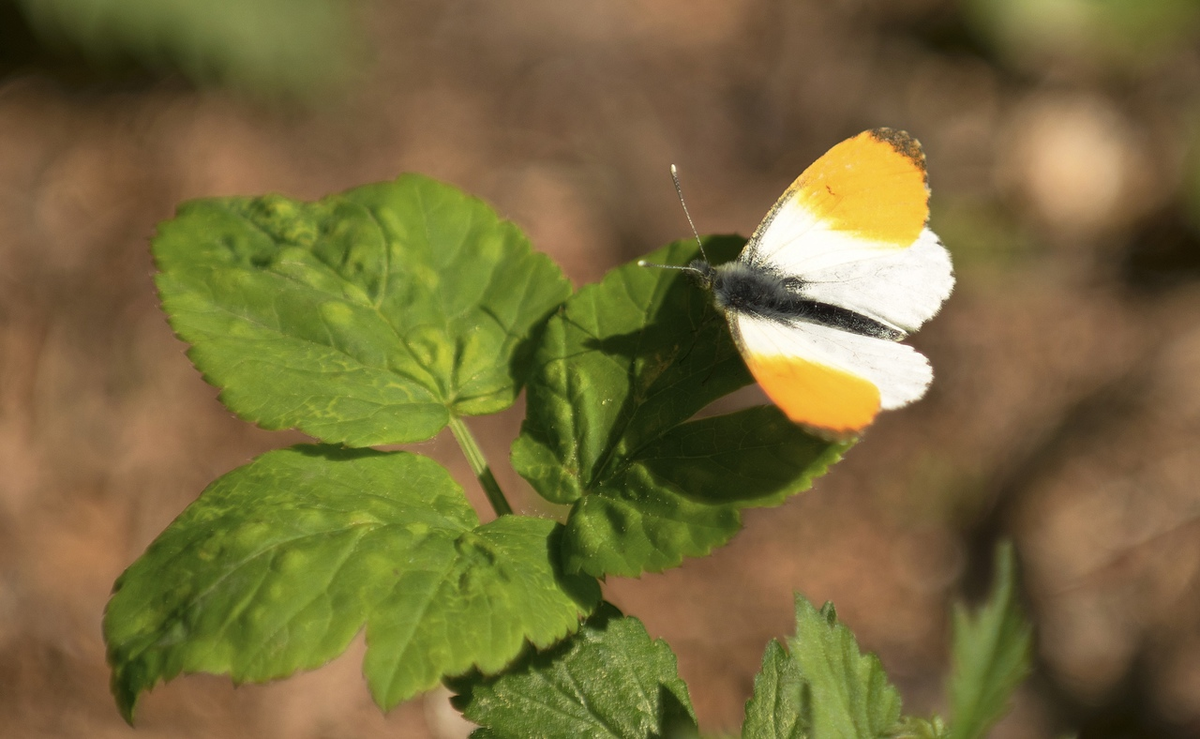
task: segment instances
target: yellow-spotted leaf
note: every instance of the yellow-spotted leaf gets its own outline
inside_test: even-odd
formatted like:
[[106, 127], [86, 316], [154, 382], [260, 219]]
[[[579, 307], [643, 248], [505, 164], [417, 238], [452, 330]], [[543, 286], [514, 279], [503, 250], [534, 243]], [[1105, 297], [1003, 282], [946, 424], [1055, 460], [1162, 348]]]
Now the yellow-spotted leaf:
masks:
[[340, 654], [365, 626], [367, 643], [364, 672], [375, 701], [385, 709], [436, 685], [445, 677], [476, 669], [490, 675], [506, 667], [528, 643], [545, 648], [575, 630], [600, 599], [598, 583], [589, 577], [563, 574], [557, 554], [562, 527], [550, 520], [508, 515], [482, 526], [456, 483], [438, 463], [409, 453], [302, 446], [268, 453], [218, 479], [156, 539], [117, 581], [103, 621], [114, 692], [121, 713], [131, 722], [137, 698], [158, 683], [192, 671], [229, 675], [236, 682], [271, 680], [319, 666]]
[[394, 181], [363, 186], [310, 203], [277, 196], [204, 199], [183, 204], [175, 218], [161, 225], [153, 245], [163, 306], [176, 333], [191, 346], [189, 356], [233, 412], [267, 429], [297, 428], [325, 442], [361, 447], [430, 439], [454, 416], [494, 413], [512, 404], [526, 379], [532, 352], [548, 315], [570, 294], [569, 284], [547, 256], [532, 252], [523, 234], [480, 201], [426, 177], [407, 175]]

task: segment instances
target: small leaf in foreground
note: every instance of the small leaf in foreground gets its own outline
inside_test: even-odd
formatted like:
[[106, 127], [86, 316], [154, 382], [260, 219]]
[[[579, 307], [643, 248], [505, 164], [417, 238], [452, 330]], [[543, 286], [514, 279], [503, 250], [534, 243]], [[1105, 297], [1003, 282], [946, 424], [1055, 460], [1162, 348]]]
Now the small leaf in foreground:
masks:
[[949, 731], [940, 717], [935, 716], [930, 719], [911, 717], [904, 717], [891, 739], [946, 739], [950, 736]]
[[484, 727], [472, 736], [499, 739], [524, 739], [528, 737], [618, 737], [622, 739], [695, 737], [695, 718], [685, 683], [678, 677], [675, 656], [662, 640], [651, 640], [639, 619], [622, 616], [615, 607], [604, 603], [574, 636], [547, 650], [529, 653], [504, 673], [488, 679], [473, 674], [449, 682], [459, 694], [451, 700], [466, 718]]
[[[723, 416], [692, 420], [697, 413], [717, 399], [752, 382], [723, 319], [707, 294], [678, 271], [649, 269], [630, 264], [611, 271], [600, 284], [581, 288], [549, 322], [537, 352], [527, 390], [527, 417], [511, 454], [514, 467], [547, 500], [574, 505], [567, 521], [564, 561], [568, 571], [633, 576], [678, 565], [685, 556], [701, 556], [729, 540], [740, 528], [742, 507], [779, 504], [786, 496], [807, 488], [849, 445], [818, 440], [792, 424], [774, 407], [753, 408]], [[647, 257], [652, 263], [685, 264], [699, 253], [694, 243], [678, 242]], [[745, 242], [738, 237], [707, 238], [705, 249], [715, 263], [735, 257]]]
[[953, 665], [949, 686], [951, 705], [950, 736], [954, 739], [973, 739], [983, 736], [1007, 712], [1012, 693], [1028, 674], [1030, 668], [1032, 631], [1017, 598], [1015, 553], [1011, 542], [1004, 542], [997, 550], [995, 560], [995, 580], [987, 603], [972, 616], [960, 603], [954, 612]]
[[[873, 739], [887, 735], [895, 729], [900, 719], [901, 696], [889, 682], [877, 657], [871, 654], [861, 654], [852, 632], [838, 621], [832, 603], [818, 611], [798, 593], [795, 600], [796, 635], [788, 640], [790, 666], [779, 665], [781, 649], [769, 649], [762, 672], [755, 682], [755, 694], [747, 706], [747, 722], [772, 727], [782, 736], [800, 736], [824, 739], [831, 737]], [[796, 706], [797, 716], [790, 728], [782, 707]], [[795, 686], [798, 680], [803, 682], [805, 691]]]
[[599, 585], [590, 578], [562, 575], [557, 562], [561, 525], [541, 519], [508, 515], [482, 526], [457, 485], [436, 462], [409, 453], [302, 446], [268, 453], [218, 479], [161, 534], [117, 582], [103, 621], [114, 694], [123, 714], [130, 722], [139, 694], [186, 671], [228, 674], [237, 682], [270, 680], [319, 666], [341, 653], [365, 624], [368, 644], [364, 673], [377, 703], [385, 709], [472, 667], [494, 674], [518, 655], [526, 642], [546, 647], [575, 630], [599, 600]]
[[445, 426], [450, 416], [489, 414], [512, 405], [528, 373], [530, 359], [546, 317], [570, 294], [570, 286], [549, 257], [532, 252], [524, 235], [481, 201], [428, 178], [408, 174], [394, 181], [363, 186], [310, 203], [279, 197], [203, 199], [183, 204], [175, 218], [162, 224], [152, 246], [159, 270], [157, 285], [172, 327], [191, 347], [189, 355], [208, 381], [221, 389], [220, 400], [241, 417], [269, 429], [295, 427], [326, 442], [368, 446], [429, 439]]
[[777, 639], [768, 644], [760, 671], [755, 677], [753, 694], [746, 705], [742, 736], [757, 739], [808, 739], [811, 726], [811, 691], [801, 672], [798, 662], [792, 660]]

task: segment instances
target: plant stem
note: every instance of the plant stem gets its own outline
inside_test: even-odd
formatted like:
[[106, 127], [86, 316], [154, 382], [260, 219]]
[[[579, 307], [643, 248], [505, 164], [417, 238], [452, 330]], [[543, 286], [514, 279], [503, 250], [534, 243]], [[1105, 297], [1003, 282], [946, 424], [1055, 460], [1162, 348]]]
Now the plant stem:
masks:
[[451, 430], [479, 481], [491, 505], [497, 516], [512, 514], [513, 510], [501, 490], [478, 444], [463, 420], [452, 415], [449, 424]]

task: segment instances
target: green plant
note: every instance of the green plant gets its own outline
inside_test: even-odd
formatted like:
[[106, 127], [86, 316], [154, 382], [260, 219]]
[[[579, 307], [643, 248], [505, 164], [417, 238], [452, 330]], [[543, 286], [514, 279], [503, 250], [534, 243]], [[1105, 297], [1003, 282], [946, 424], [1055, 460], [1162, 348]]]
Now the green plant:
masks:
[[[214, 481], [117, 581], [104, 621], [114, 696], [129, 722], [141, 693], [186, 671], [228, 674], [236, 681], [268, 681], [324, 664], [366, 627], [365, 677], [376, 702], [385, 710], [446, 680], [459, 694], [454, 704], [481, 727], [477, 737], [695, 735], [695, 715], [668, 646], [650, 640], [640, 623], [601, 601], [600, 577], [659, 571], [719, 547], [738, 531], [742, 508], [775, 505], [811, 484], [849, 445], [810, 437], [769, 406], [695, 419], [709, 403], [752, 381], [710, 299], [675, 272], [623, 266], [574, 294], [552, 261], [532, 251], [523, 235], [479, 201], [423, 177], [407, 176], [306, 204], [278, 197], [204, 199], [183, 205], [153, 240], [163, 307], [193, 361], [234, 413], [267, 429], [297, 428], [322, 442], [270, 452]], [[901, 720], [899, 697], [873, 656], [863, 654], [829, 605], [819, 611], [797, 596], [797, 637], [770, 645], [747, 710], [746, 737], [979, 736], [996, 719], [1026, 668], [1029, 633], [1014, 600], [1009, 553], [990, 604], [980, 617], [956, 620], [953, 732], [939, 721]], [[564, 523], [513, 513], [463, 419], [509, 407], [526, 386], [528, 415], [512, 451], [513, 467], [547, 500], [571, 506]], [[430, 438], [449, 425], [498, 515], [482, 524], [449, 474], [433, 461], [409, 452], [371, 449]], [[708, 257], [728, 261], [743, 245], [741, 238], [707, 238]], [[687, 263], [697, 246], [680, 241], [650, 256], [657, 262]]]

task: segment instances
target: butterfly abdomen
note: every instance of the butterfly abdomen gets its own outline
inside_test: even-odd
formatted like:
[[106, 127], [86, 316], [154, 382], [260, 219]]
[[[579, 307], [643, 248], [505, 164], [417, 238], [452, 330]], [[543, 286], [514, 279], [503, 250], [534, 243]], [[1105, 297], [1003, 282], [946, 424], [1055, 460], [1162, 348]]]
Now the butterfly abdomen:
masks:
[[803, 321], [819, 324], [867, 336], [898, 341], [906, 336], [903, 332], [843, 307], [821, 302], [805, 297], [802, 293], [803, 281], [795, 277], [786, 277], [761, 268], [752, 268], [739, 262], [714, 267], [706, 276], [710, 282], [716, 304], [722, 311], [735, 311], [770, 320], [788, 323]]

